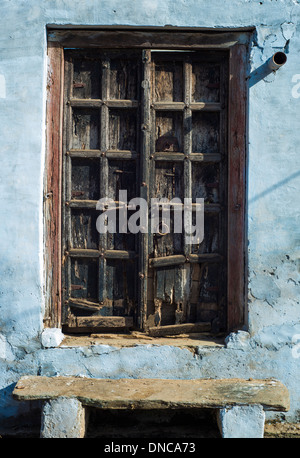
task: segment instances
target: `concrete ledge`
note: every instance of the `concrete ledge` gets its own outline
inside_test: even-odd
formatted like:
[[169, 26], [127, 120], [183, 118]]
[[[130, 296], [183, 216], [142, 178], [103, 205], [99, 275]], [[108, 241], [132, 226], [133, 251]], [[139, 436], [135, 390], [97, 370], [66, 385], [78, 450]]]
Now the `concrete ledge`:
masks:
[[90, 406], [105, 409], [149, 409], [206, 408], [218, 409], [218, 424], [223, 438], [263, 437], [265, 416], [263, 408], [284, 411], [289, 409], [289, 394], [287, 388], [280, 382], [276, 380], [210, 379], [184, 380], [138, 379], [121, 379], [117, 380], [71, 377], [24, 376], [20, 379], [13, 392], [13, 397], [18, 400], [45, 400], [42, 415], [41, 437], [55, 438], [68, 437], [84, 437], [86, 429], [86, 408]]

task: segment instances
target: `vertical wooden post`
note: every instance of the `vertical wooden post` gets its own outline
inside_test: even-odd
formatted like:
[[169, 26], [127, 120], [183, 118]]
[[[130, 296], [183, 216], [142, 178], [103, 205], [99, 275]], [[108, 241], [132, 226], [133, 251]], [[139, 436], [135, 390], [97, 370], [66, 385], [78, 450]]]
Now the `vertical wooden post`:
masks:
[[62, 112], [63, 107], [62, 103], [63, 97], [63, 49], [61, 45], [57, 43], [49, 42], [48, 47], [47, 103], [46, 126], [46, 158], [44, 184], [45, 193], [44, 193], [45, 245], [45, 277], [46, 305], [45, 322], [46, 326], [59, 327], [61, 323], [61, 181], [62, 159]]
[[[143, 62], [143, 78], [142, 85], [143, 89], [142, 94], [142, 123], [141, 127], [142, 131], [141, 148], [140, 179], [141, 177], [140, 190], [140, 197], [144, 199], [148, 202], [149, 198], [149, 163], [150, 153], [151, 131], [150, 89], [151, 67], [151, 50], [143, 50], [142, 56]], [[140, 233], [139, 272], [138, 277], [139, 285], [139, 311], [138, 326], [142, 329], [145, 319], [147, 311], [147, 293], [148, 271], [149, 243], [149, 233], [151, 230], [150, 225], [148, 220], [148, 233]]]
[[230, 49], [229, 76], [229, 115], [228, 178], [228, 332], [238, 328], [244, 323], [245, 313], [245, 203], [246, 177], [245, 173], [246, 159], [246, 54], [246, 46], [237, 44]]
[[[108, 58], [105, 58], [102, 62], [102, 97], [103, 103], [100, 112], [100, 146], [101, 150], [100, 167], [100, 198], [108, 198], [108, 173], [109, 169], [108, 160], [106, 153], [108, 149], [109, 138], [109, 109], [105, 102], [109, 99], [109, 86], [110, 66], [110, 62]], [[104, 253], [107, 248], [107, 243], [108, 237], [107, 233], [99, 233], [100, 251], [101, 251], [99, 261], [99, 301], [102, 305], [107, 298], [106, 275], [106, 260], [104, 256]], [[113, 310], [111, 310], [111, 315], [113, 315]]]

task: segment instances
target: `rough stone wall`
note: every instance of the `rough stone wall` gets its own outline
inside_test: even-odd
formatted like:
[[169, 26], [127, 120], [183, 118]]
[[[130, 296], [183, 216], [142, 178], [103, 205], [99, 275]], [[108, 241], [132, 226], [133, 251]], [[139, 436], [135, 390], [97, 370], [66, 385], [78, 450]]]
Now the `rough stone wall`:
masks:
[[[24, 374], [59, 375], [82, 375], [90, 377], [150, 377], [179, 378], [210, 377], [275, 377], [287, 385], [291, 394], [291, 409], [285, 418], [296, 421], [300, 411], [300, 389], [297, 381], [300, 375], [300, 363], [298, 347], [300, 340], [299, 274], [300, 268], [299, 197], [299, 131], [300, 75], [299, 0], [223, 0], [221, 8], [219, 0], [158, 0], [2, 0], [0, 6], [0, 78], [1, 198], [0, 253], [0, 417], [2, 422], [31, 408], [11, 400], [11, 392], [17, 379]], [[45, 145], [46, 47], [46, 24], [83, 25], [174, 26], [220, 28], [255, 27], [249, 65], [249, 112], [247, 193], [248, 199], [248, 257], [249, 283], [248, 324], [244, 331], [229, 336], [224, 347], [198, 347], [196, 352], [172, 346], [140, 345], [122, 349], [106, 345], [48, 348], [42, 345], [44, 299], [43, 284], [43, 216], [42, 212]], [[289, 61], [275, 74], [265, 75], [263, 65], [274, 52], [285, 50]]]

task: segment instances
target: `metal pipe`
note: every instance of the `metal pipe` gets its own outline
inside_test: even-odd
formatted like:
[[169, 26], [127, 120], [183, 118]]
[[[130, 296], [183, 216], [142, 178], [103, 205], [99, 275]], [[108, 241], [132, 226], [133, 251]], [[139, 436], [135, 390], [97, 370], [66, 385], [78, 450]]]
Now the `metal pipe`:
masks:
[[285, 53], [283, 52], [276, 52], [268, 61], [268, 66], [272, 71], [276, 71], [287, 62], [287, 57]]

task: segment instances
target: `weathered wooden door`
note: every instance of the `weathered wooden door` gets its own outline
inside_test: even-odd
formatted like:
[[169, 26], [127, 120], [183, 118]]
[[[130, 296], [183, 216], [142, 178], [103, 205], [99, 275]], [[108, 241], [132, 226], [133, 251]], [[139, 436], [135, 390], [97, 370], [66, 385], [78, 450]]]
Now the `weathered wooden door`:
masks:
[[[74, 330], [135, 327], [146, 329], [160, 326], [200, 322], [208, 322], [217, 330], [225, 326], [226, 278], [226, 169], [227, 54], [222, 52], [153, 52], [149, 50], [121, 51], [88, 51], [71, 50], [65, 52], [65, 75], [63, 193], [63, 259], [64, 309], [63, 322]], [[134, 197], [143, 197], [148, 203], [148, 216], [150, 221], [151, 199], [190, 199], [203, 198], [205, 203], [204, 223], [205, 227], [204, 240], [197, 244], [188, 244], [183, 224], [181, 233], [173, 233], [174, 207], [171, 207], [170, 228], [161, 220], [153, 232], [150, 222], [146, 232], [133, 234], [118, 226], [115, 233], [99, 233], [95, 227], [99, 212], [96, 208], [97, 200], [109, 197], [115, 204], [118, 224], [120, 214], [126, 207], [128, 219], [133, 211], [127, 204]], [[127, 202], [119, 200], [121, 190], [127, 192]]]
[[[226, 116], [227, 78], [226, 55], [216, 52], [193, 53], [187, 52], [152, 52], [149, 57], [151, 89], [150, 94], [150, 133], [149, 196], [169, 201], [175, 198], [182, 202], [186, 199], [192, 199], [193, 223], [195, 227], [196, 203], [197, 198], [204, 200], [204, 239], [197, 243], [188, 243], [188, 236], [184, 223], [181, 233], [174, 233], [172, 217], [176, 214], [171, 211], [171, 227], [169, 228], [161, 222], [161, 227], [154, 233], [149, 234], [148, 304], [146, 322], [154, 335], [164, 335], [164, 330], [155, 331], [155, 326], [178, 325], [183, 323], [208, 322], [216, 330], [224, 327], [226, 295], [226, 271], [224, 262], [226, 258], [226, 134]], [[173, 326], [172, 332], [179, 332], [189, 328], [182, 326]], [[193, 330], [204, 330], [204, 326], [194, 326]]]

